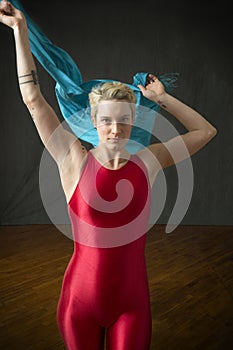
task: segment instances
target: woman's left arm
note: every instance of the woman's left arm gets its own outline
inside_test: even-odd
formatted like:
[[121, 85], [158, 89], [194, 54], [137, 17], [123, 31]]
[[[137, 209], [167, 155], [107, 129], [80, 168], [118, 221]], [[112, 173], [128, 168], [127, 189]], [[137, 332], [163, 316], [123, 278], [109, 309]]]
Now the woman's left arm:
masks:
[[187, 133], [180, 135], [169, 140], [167, 142], [152, 144], [148, 148], [158, 160], [162, 168], [165, 168], [177, 163], [194, 154], [208, 143], [217, 133], [216, 128], [212, 125], [201, 115], [196, 111], [174, 97], [166, 93], [163, 85], [154, 75], [150, 75], [150, 83], [145, 87], [138, 85], [143, 95], [154, 102], [160, 105], [163, 109], [167, 111], [183, 124], [188, 131]]

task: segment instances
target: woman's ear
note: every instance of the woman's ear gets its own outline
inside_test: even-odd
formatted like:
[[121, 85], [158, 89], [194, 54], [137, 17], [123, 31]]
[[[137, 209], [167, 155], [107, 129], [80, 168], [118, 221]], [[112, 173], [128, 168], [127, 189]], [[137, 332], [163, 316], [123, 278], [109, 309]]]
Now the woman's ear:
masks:
[[93, 116], [91, 116], [91, 120], [93, 124], [95, 129], [97, 128], [96, 125], [96, 118]]
[[132, 106], [132, 123], [133, 125], [136, 119], [136, 105], [134, 104], [132, 104], [131, 108]]

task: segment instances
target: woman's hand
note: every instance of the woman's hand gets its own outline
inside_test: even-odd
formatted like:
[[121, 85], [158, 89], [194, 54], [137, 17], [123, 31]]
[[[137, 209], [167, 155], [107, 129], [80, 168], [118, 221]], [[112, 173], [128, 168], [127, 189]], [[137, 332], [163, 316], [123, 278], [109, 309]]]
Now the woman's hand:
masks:
[[145, 87], [141, 85], [138, 85], [139, 88], [144, 96], [149, 99], [155, 102], [158, 102], [165, 93], [165, 89], [164, 86], [155, 75], [152, 74], [148, 74]]
[[15, 8], [11, 3], [6, 0], [2, 0], [0, 3], [0, 22], [4, 24], [13, 29], [17, 27], [18, 25], [22, 23], [26, 23], [25, 18], [22, 12]]

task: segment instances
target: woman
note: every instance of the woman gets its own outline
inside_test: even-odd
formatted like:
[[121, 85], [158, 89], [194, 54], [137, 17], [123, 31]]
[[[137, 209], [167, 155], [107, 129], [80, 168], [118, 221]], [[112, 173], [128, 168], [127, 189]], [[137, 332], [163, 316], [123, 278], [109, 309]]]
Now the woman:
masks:
[[[166, 92], [160, 80], [152, 74], [148, 76], [147, 84], [138, 86], [143, 96], [162, 107], [183, 124], [188, 131], [184, 135], [173, 138], [164, 143], [152, 144], [132, 155], [125, 149], [130, 136], [135, 116], [136, 97], [129, 87], [121, 83], [108, 82], [94, 87], [89, 95], [92, 121], [98, 133], [99, 145], [88, 152], [76, 136], [62, 128], [56, 114], [46, 101], [41, 93], [34, 63], [29, 44], [26, 20], [23, 14], [8, 2], [3, 0], [0, 9], [0, 21], [14, 30], [19, 84], [23, 100], [31, 115], [43, 143], [57, 163], [63, 188], [66, 198], [73, 229], [74, 243], [74, 252], [64, 277], [57, 315], [59, 328], [68, 350], [80, 350], [103, 349], [105, 332], [107, 349], [121, 350], [125, 349], [144, 350], [149, 349], [151, 336], [151, 317], [148, 285], [144, 252], [147, 225], [150, 208], [150, 190], [160, 169], [165, 168], [183, 160], [188, 154], [181, 149], [184, 143], [190, 156], [205, 146], [216, 134], [216, 129], [197, 112]], [[169, 148], [175, 156], [171, 157]]]

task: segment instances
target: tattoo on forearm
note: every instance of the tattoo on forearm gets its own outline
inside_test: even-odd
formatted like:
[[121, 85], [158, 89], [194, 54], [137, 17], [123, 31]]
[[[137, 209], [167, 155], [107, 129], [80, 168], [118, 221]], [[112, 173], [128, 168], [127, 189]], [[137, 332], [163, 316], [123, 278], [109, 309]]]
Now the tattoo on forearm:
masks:
[[161, 107], [166, 108], [168, 107], [161, 102], [163, 101], [158, 100], [157, 102]]
[[19, 82], [19, 86], [20, 85], [33, 82], [35, 84], [33, 85], [38, 85], [39, 83], [38, 76], [36, 72], [37, 71], [32, 70], [31, 73], [23, 75], [22, 75], [18, 77], [19, 79], [22, 78], [29, 76], [33, 77], [32, 78], [32, 80], [22, 81], [24, 82]]
[[32, 107], [29, 111], [31, 115], [32, 120], [35, 122], [34, 115], [34, 107]]

